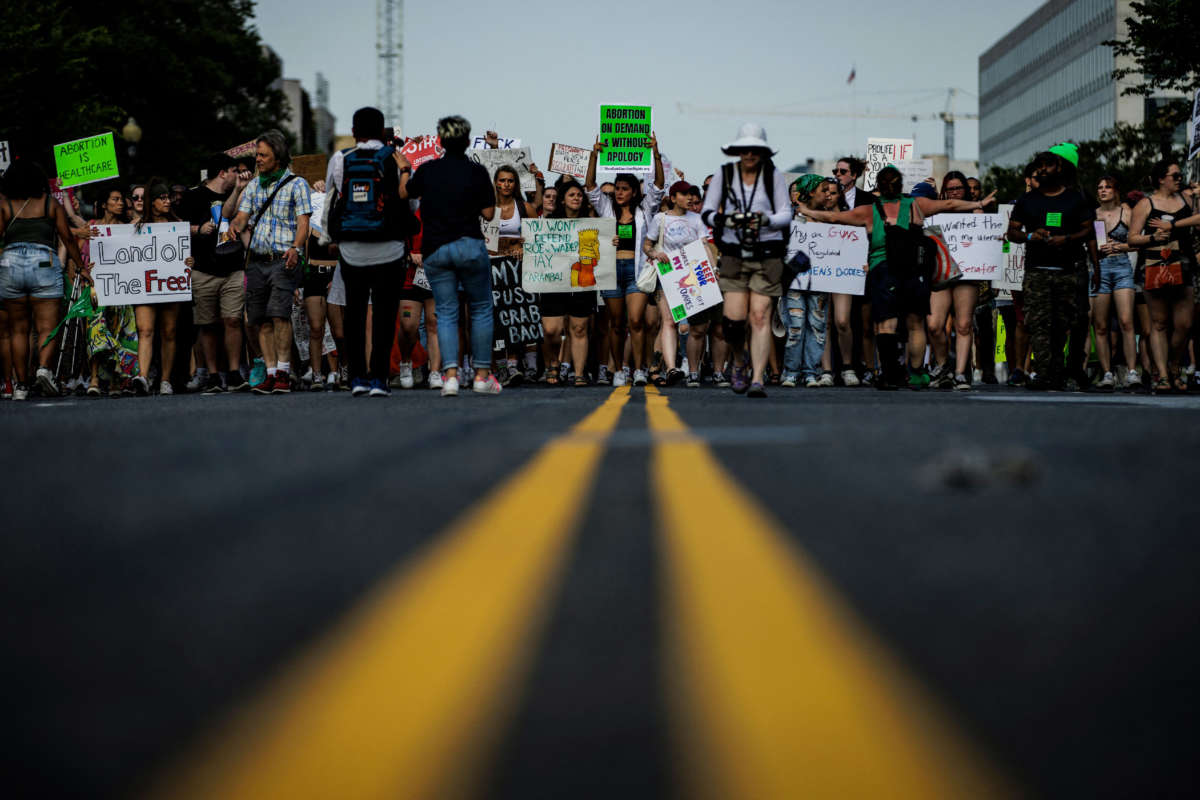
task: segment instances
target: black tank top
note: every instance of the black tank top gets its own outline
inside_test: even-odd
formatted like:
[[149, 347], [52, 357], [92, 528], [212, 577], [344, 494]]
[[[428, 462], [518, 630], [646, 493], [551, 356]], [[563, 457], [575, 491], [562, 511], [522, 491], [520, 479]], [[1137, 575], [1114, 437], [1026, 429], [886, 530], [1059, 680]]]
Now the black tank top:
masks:
[[[1181, 262], [1185, 270], [1190, 271], [1196, 263], [1189, 229], [1174, 229], [1171, 238], [1164, 242], [1153, 242], [1140, 251], [1142, 266]], [[1190, 216], [1190, 209], [1186, 203], [1182, 203], [1178, 209], [1163, 211], [1154, 206], [1154, 199], [1150, 197], [1151, 210], [1147, 218], [1147, 223], [1144, 233], [1151, 234], [1155, 231], [1148, 222], [1168, 216], [1175, 220]]]

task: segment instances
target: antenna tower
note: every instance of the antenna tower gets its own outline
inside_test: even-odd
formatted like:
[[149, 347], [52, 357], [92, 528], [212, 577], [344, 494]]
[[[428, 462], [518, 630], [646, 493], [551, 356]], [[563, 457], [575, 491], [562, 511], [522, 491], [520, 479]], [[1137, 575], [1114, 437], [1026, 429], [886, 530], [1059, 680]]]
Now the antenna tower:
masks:
[[397, 135], [401, 134], [403, 111], [403, 0], [377, 0], [377, 104], [384, 115], [385, 125], [395, 127]]

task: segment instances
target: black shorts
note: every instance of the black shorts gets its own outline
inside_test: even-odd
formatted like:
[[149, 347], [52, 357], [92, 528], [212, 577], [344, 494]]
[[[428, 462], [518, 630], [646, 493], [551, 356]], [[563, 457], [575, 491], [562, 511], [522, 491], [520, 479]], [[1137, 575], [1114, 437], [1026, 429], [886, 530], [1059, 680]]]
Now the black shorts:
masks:
[[419, 286], [414, 283], [417, 267], [410, 259], [407, 262], [405, 278], [403, 285], [400, 292], [400, 300], [413, 302], [422, 303], [433, 298], [432, 291]]
[[329, 285], [332, 280], [336, 268], [334, 265], [322, 266], [309, 264], [306, 268], [302, 280], [301, 286], [304, 298], [315, 297], [327, 297]]
[[871, 317], [873, 322], [878, 323], [894, 318], [903, 319], [908, 313], [924, 317], [930, 313], [930, 277], [926, 275], [895, 275], [885, 260], [870, 270], [867, 277], [865, 297], [871, 304]]
[[687, 319], [689, 325], [709, 324], [719, 322], [723, 316], [723, 302], [715, 306], [705, 309], [694, 315], [689, 316]]
[[596, 291], [591, 291], [578, 292], [542, 293], [538, 295], [538, 306], [542, 317], [557, 317], [570, 316], [579, 318], [591, 316], [596, 311]]

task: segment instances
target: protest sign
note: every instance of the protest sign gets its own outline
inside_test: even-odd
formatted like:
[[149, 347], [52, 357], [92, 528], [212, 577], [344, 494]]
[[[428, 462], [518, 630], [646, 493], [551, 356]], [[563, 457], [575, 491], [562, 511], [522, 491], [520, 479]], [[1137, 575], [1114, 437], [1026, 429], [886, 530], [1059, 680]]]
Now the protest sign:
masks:
[[658, 262], [659, 281], [672, 314], [673, 321], [677, 323], [706, 309], [720, 304], [723, 300], [713, 265], [703, 241], [694, 241], [677, 250], [670, 248], [664, 250], [669, 262]]
[[1103, 220], [1097, 220], [1093, 222], [1093, 226], [1095, 233], [1097, 245], [1099, 247], [1105, 245], [1107, 242], [1107, 231], [1106, 226]]
[[[509, 149], [518, 148], [522, 146], [521, 140], [512, 138], [498, 137], [498, 149]], [[475, 135], [469, 148], [474, 149], [486, 149], [490, 148], [484, 135]]]
[[794, 219], [791, 225], [788, 252], [800, 251], [807, 255], [811, 265], [808, 274], [810, 282], [809, 291], [830, 292], [852, 295], [864, 295], [869, 243], [865, 227], [806, 222]]
[[1005, 262], [1003, 250], [1004, 234], [1007, 228], [1007, 220], [1002, 214], [939, 214], [926, 219], [925, 226], [939, 226], [944, 240], [951, 255], [958, 264], [965, 280], [993, 280], [999, 276]]
[[571, 176], [581, 181], [585, 179], [587, 167], [591, 152], [589, 148], [576, 147], [562, 144], [554, 143], [551, 150], [548, 171]]
[[401, 148], [401, 153], [408, 159], [414, 172], [423, 164], [442, 157], [444, 150], [441, 146], [439, 136], [425, 135], [419, 137], [406, 139], [404, 144]]
[[637, 174], [649, 174], [653, 169], [652, 150], [645, 144], [652, 131], [652, 109], [648, 106], [618, 105], [600, 105], [600, 139], [605, 148], [598, 156], [598, 169]]
[[494, 308], [494, 336], [496, 348], [537, 341], [542, 337], [541, 318], [536, 295], [522, 289], [520, 258], [506, 257], [491, 258], [493, 304]]
[[69, 188], [115, 178], [119, 175], [114, 141], [112, 131], [96, 136], [88, 137], [60, 144], [54, 146], [54, 156], [58, 178], [64, 188]]
[[520, 147], [505, 150], [495, 149], [468, 150], [467, 155], [470, 159], [484, 166], [494, 182], [496, 170], [503, 165], [514, 167], [517, 171], [520, 182], [520, 188], [522, 192], [536, 192], [536, 185], [534, 177], [528, 165], [532, 162], [530, 149], [526, 147]]
[[315, 233], [319, 234], [324, 232], [324, 224], [323, 220], [326, 194], [313, 191], [310, 196], [310, 200], [312, 211], [310, 218], [310, 227]]
[[[1002, 245], [1004, 263], [999, 275], [991, 281], [992, 287], [1000, 290], [1021, 291], [1025, 269], [1024, 252], [1025, 248], [1023, 244], [1010, 243], [1006, 241]], [[1004, 225], [1004, 230], [1007, 231], [1009, 219], [1013, 205], [1009, 204], [1001, 204], [998, 210]]]
[[[1200, 89], [1196, 89], [1193, 104], [1193, 110], [1191, 120], [1191, 134], [1188, 159], [1189, 161], [1196, 158], [1200, 153]], [[1193, 175], [1193, 180], [1197, 177]]]
[[903, 179], [902, 192], [909, 193], [918, 184], [933, 176], [933, 168], [932, 159], [922, 158], [924, 159], [908, 159], [892, 162], [900, 170]]
[[293, 156], [290, 168], [293, 173], [302, 178], [312, 187], [318, 181], [324, 181], [327, 170], [328, 157], [322, 153], [306, 155]]
[[500, 223], [499, 212], [491, 221], [480, 218], [481, 227], [487, 249], [492, 252], [496, 252], [499, 248], [500, 231]]
[[11, 162], [11, 157], [9, 151], [9, 143], [6, 141], [0, 141], [0, 175], [7, 169]]
[[528, 292], [583, 292], [616, 288], [615, 220], [611, 218], [592, 218], [572, 219], [522, 218], [524, 253], [522, 263], [522, 287]]
[[170, 223], [151, 223], [138, 230], [136, 225], [96, 226], [90, 246], [93, 265], [92, 273], [99, 306], [166, 303], [191, 300], [190, 268], [184, 263], [190, 254], [191, 238], [189, 225], [184, 222]]
[[224, 152], [232, 158], [240, 160], [244, 159], [248, 157], [253, 158], [257, 150], [257, 145], [255, 139], [231, 148]]
[[873, 191], [875, 187], [876, 177], [879, 171], [888, 165], [903, 160], [911, 159], [914, 149], [914, 139], [869, 138], [867, 145], [867, 163], [864, 178], [864, 188], [868, 191]]

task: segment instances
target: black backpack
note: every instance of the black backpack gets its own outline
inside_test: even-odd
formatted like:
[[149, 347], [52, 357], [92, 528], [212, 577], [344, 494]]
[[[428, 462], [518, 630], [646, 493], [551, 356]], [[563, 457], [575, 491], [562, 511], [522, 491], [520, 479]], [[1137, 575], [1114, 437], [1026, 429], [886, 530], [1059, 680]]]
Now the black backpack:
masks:
[[901, 276], [920, 276], [931, 277], [936, 266], [937, 246], [935, 242], [926, 236], [922, 225], [912, 222], [910, 203], [908, 224], [901, 224], [899, 217], [896, 224], [888, 224], [881, 200], [877, 197], [874, 202], [874, 207], [879, 220], [884, 224], [886, 257], [889, 269], [893, 274]]

